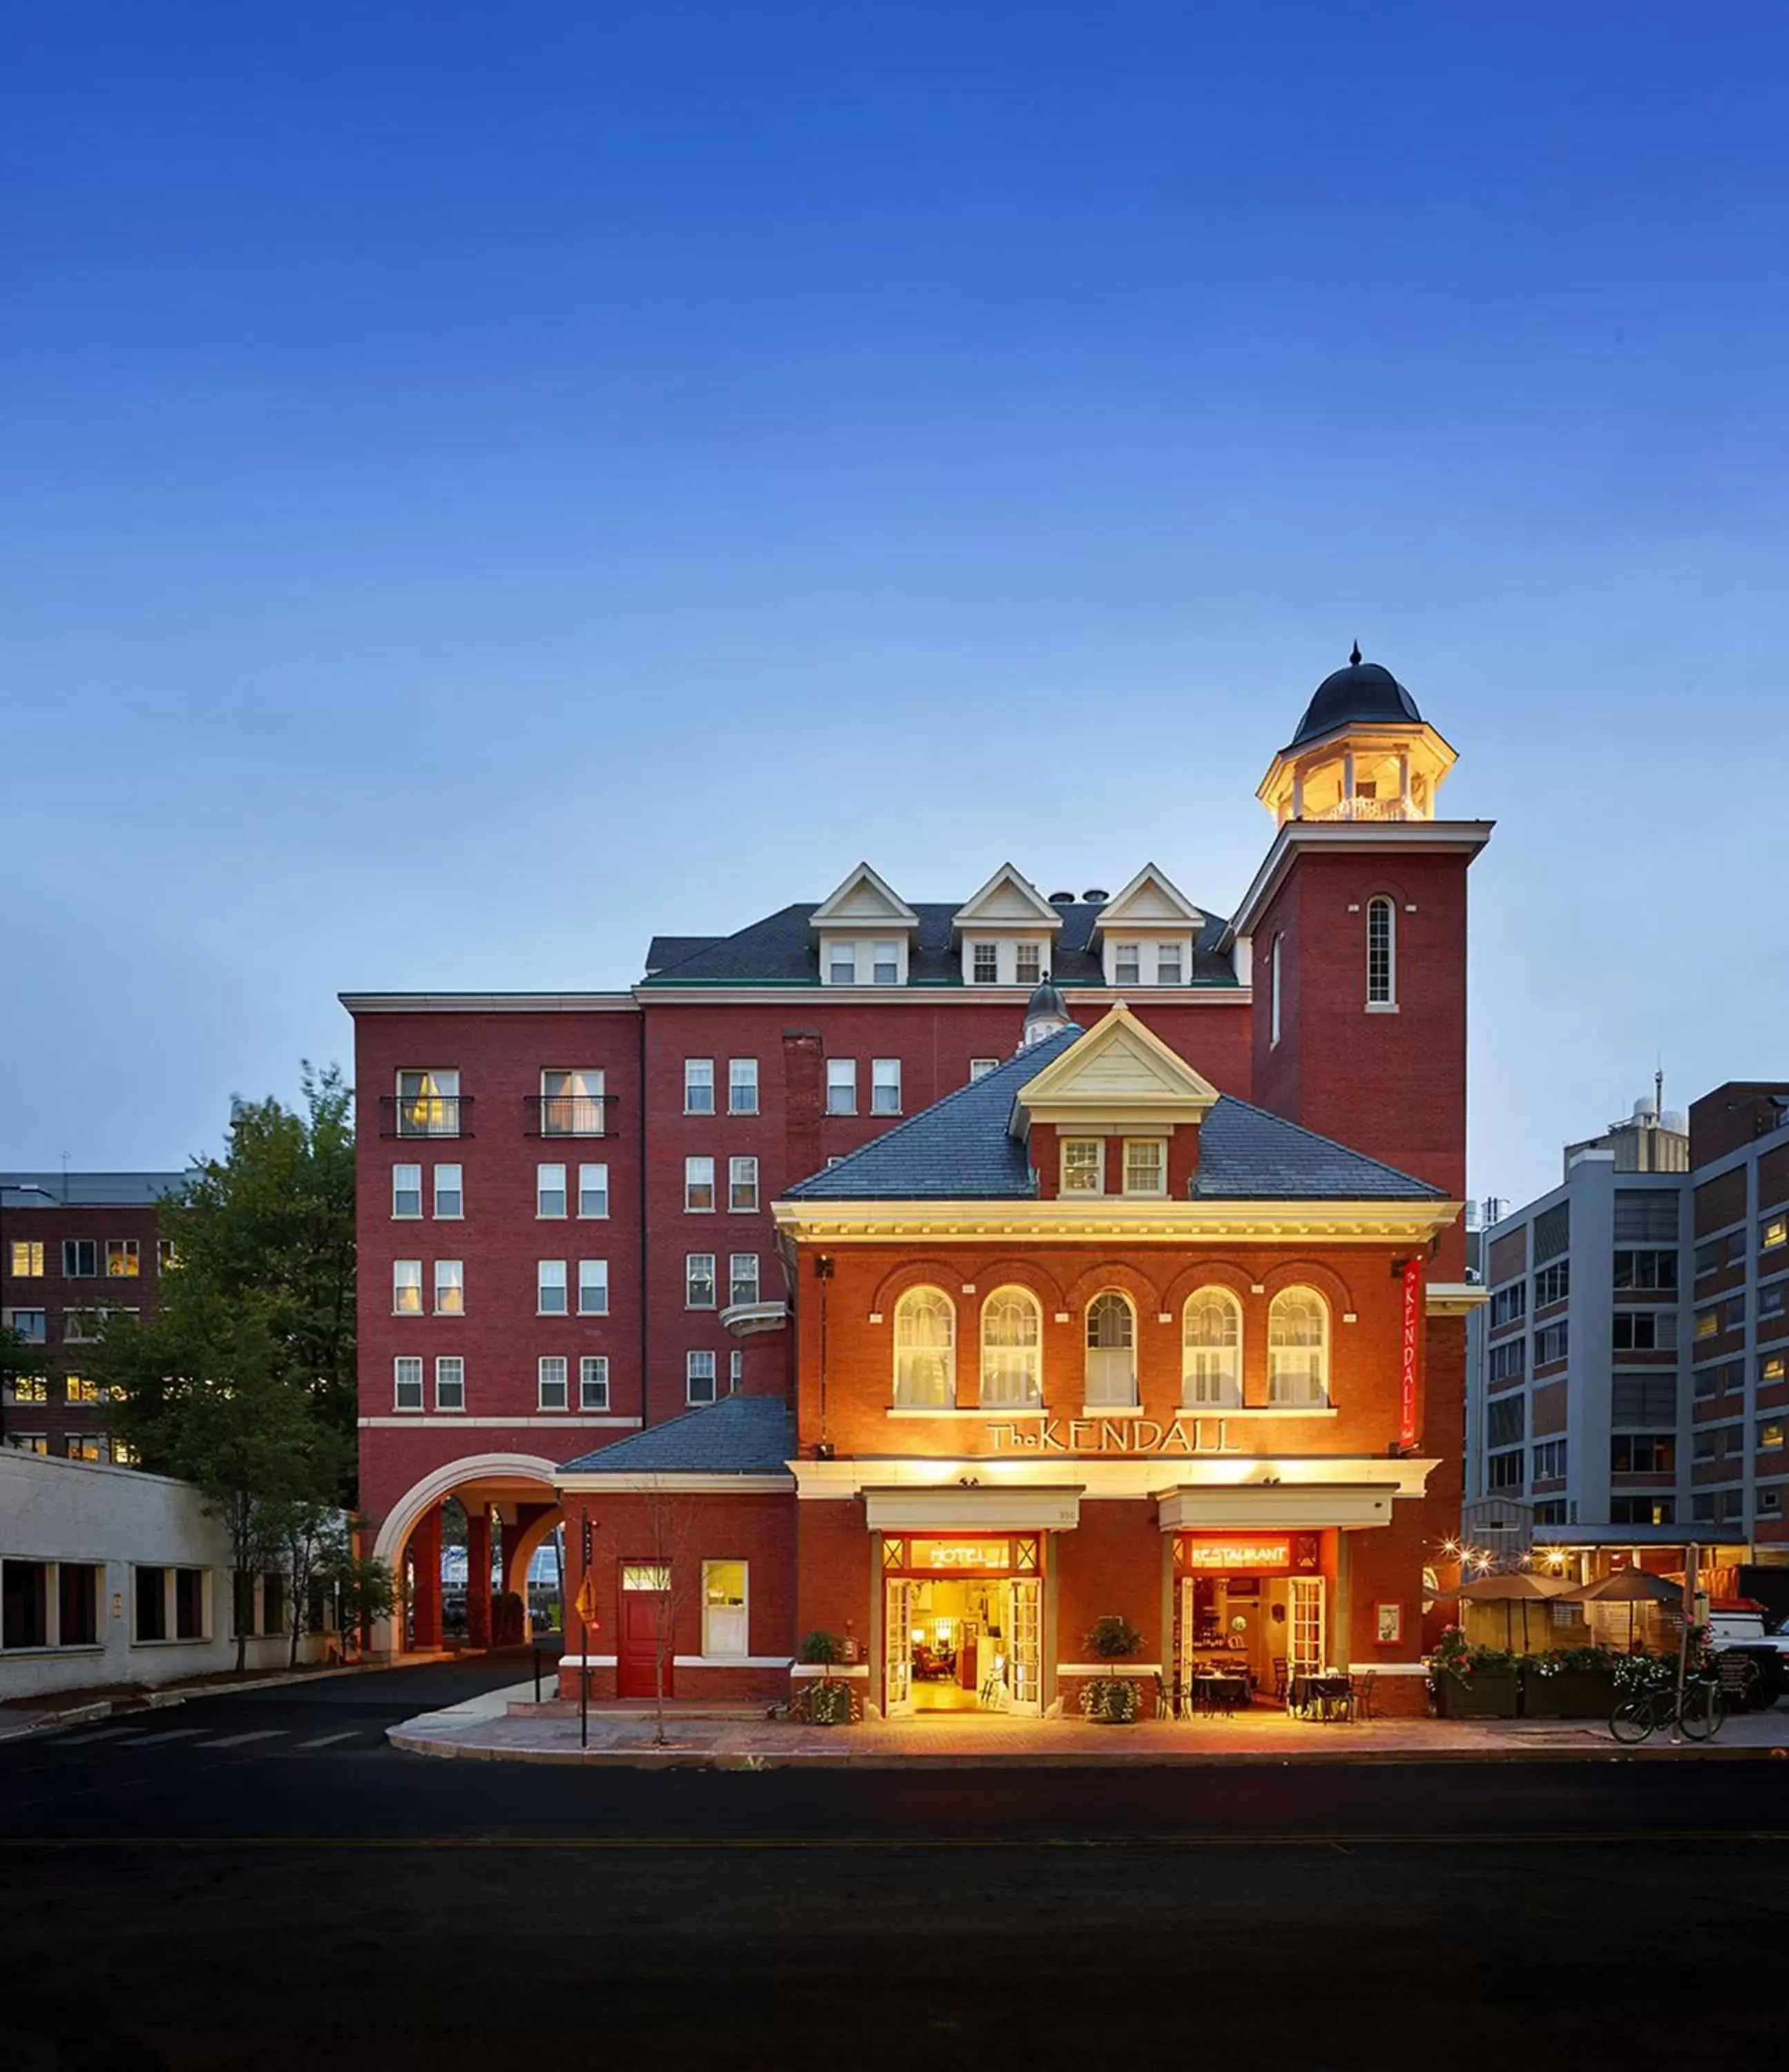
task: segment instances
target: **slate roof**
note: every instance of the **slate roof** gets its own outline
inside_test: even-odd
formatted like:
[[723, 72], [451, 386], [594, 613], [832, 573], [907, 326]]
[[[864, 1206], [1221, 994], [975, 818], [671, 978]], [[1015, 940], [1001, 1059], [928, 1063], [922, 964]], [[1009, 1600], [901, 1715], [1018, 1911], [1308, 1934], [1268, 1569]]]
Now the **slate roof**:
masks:
[[730, 1396], [564, 1463], [564, 1470], [593, 1474], [703, 1474], [750, 1476], [783, 1474], [796, 1451], [796, 1433], [788, 1404], [781, 1396]]
[[[809, 925], [818, 902], [792, 904], [726, 937], [663, 936], [654, 939], [648, 950], [647, 984], [820, 984], [816, 933]], [[912, 902], [920, 924], [909, 948], [909, 985], [961, 986], [961, 952], [952, 945], [952, 925], [962, 902]], [[1063, 924], [1049, 960], [1054, 978], [1064, 988], [1105, 984], [1100, 955], [1088, 939], [1101, 907], [1078, 902], [1055, 907]], [[1207, 923], [1195, 939], [1189, 981], [1191, 985], [1234, 986], [1236, 981], [1232, 958], [1218, 949], [1228, 920], [1205, 911]]]
[[1357, 723], [1421, 724], [1420, 712], [1409, 693], [1384, 665], [1357, 660], [1327, 676], [1318, 687], [1285, 754], [1349, 725]]
[[[1014, 1099], [1024, 1083], [1086, 1032], [1074, 1029], [1041, 1042], [820, 1172], [785, 1190], [790, 1199], [824, 1201], [1030, 1198], [1034, 1193], [1027, 1148], [1009, 1134]], [[1202, 1124], [1199, 1164], [1191, 1196], [1195, 1199], [1409, 1200], [1444, 1198], [1441, 1190], [1234, 1097], [1221, 1095]]]
[[60, 1207], [154, 1207], [162, 1195], [183, 1186], [191, 1176], [187, 1172], [69, 1173], [55, 1172], [0, 1172], [0, 1205], [14, 1209]]

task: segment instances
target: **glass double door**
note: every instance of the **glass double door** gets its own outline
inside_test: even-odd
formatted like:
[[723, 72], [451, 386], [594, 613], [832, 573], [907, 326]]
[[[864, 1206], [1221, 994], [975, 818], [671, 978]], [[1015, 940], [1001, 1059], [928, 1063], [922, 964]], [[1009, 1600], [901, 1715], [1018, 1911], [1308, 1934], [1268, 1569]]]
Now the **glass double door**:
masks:
[[1036, 1716], [1042, 1709], [1043, 1625], [1042, 1582], [1038, 1577], [973, 1577], [918, 1575], [886, 1580], [883, 1612], [883, 1705], [888, 1716], [950, 1712], [1007, 1712]]

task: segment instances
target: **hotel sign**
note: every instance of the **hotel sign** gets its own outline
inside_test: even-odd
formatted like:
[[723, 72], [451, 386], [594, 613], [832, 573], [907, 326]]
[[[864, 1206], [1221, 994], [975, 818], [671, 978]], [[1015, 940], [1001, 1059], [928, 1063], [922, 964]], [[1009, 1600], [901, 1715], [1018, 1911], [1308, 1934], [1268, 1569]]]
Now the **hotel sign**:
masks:
[[994, 1452], [1020, 1452], [1083, 1455], [1200, 1455], [1243, 1453], [1246, 1448], [1231, 1434], [1230, 1420], [1220, 1416], [1178, 1417], [1166, 1420], [1137, 1417], [1092, 1418], [1039, 1418], [1027, 1423], [993, 1422], [988, 1427], [990, 1449]]
[[911, 1544], [910, 1564], [913, 1568], [947, 1572], [1005, 1571], [1012, 1566], [1010, 1544], [1006, 1540], [973, 1540], [957, 1541], [915, 1539]]
[[1406, 1258], [1402, 1268], [1400, 1346], [1400, 1349], [1399, 1440], [1401, 1446], [1409, 1449], [1417, 1444], [1417, 1404], [1424, 1303], [1422, 1264], [1419, 1257]]

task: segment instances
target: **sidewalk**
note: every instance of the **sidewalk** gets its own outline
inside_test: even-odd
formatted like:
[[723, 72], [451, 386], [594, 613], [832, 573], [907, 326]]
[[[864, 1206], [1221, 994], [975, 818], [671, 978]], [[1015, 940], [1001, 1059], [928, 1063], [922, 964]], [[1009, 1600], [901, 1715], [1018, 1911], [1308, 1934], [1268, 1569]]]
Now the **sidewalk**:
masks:
[[526, 1685], [388, 1729], [393, 1746], [431, 1758], [648, 1767], [680, 1766], [754, 1770], [775, 1767], [866, 1768], [956, 1767], [991, 1763], [1004, 1766], [1195, 1766], [1221, 1763], [1330, 1765], [1370, 1760], [1427, 1762], [1789, 1758], [1789, 1711], [1735, 1716], [1709, 1744], [1676, 1744], [1659, 1735], [1636, 1749], [1618, 1746], [1602, 1721], [1450, 1721], [1422, 1719], [1322, 1725], [1265, 1711], [1224, 1720], [1141, 1723], [1123, 1728], [1094, 1726], [1083, 1720], [945, 1716], [822, 1729], [788, 1722], [685, 1715], [666, 1719], [667, 1746], [654, 1747], [651, 1716], [591, 1712], [589, 1749], [580, 1749], [578, 1720], [504, 1704], [526, 1694]]

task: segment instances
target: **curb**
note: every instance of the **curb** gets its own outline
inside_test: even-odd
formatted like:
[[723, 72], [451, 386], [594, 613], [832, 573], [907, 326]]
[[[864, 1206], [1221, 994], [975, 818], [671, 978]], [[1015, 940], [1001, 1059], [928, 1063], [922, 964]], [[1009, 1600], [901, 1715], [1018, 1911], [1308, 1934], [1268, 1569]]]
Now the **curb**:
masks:
[[159, 1688], [146, 1692], [139, 1699], [100, 1700], [34, 1716], [28, 1724], [8, 1732], [0, 1729], [0, 1745], [69, 1727], [145, 1710], [171, 1708], [195, 1699], [236, 1694], [376, 1672], [409, 1664], [384, 1661], [296, 1672], [286, 1672], [241, 1682]]

